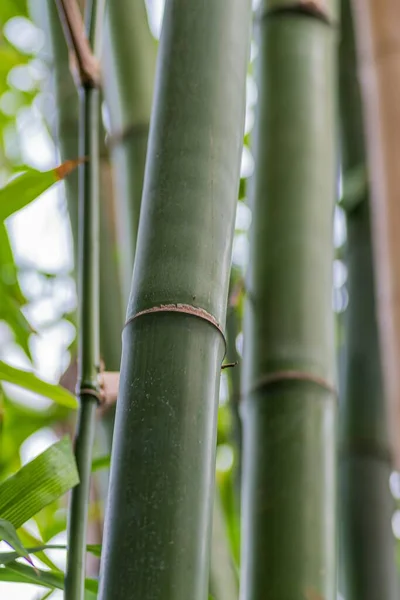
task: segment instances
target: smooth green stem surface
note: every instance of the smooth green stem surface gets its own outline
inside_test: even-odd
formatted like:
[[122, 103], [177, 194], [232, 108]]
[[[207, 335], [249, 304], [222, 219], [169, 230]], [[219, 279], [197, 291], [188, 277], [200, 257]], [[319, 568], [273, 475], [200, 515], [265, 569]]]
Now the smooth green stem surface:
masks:
[[114, 175], [119, 237], [121, 241], [120, 266], [125, 308], [128, 300], [135, 253], [144, 175], [155, 72], [157, 48], [156, 40], [152, 37], [148, 24], [145, 3], [141, 0], [121, 0], [108, 3], [105, 24], [103, 56], [104, 93], [110, 119], [110, 153], [114, 171]]
[[[340, 434], [340, 460], [341, 564], [345, 600], [394, 600], [399, 598], [399, 585], [395, 557], [395, 542], [391, 526], [394, 504], [388, 483], [391, 471], [390, 450], [388, 437], [379, 348], [368, 192], [364, 194], [353, 209], [346, 212], [347, 238], [345, 259], [348, 272], [347, 285], [349, 302], [345, 315], [345, 337], [344, 364], [341, 375]], [[340, 55], [340, 92], [342, 139], [342, 165], [345, 173], [366, 163], [361, 98], [357, 73], [356, 54], [350, 0], [342, 0], [342, 25]]]
[[90, 486], [90, 480], [97, 399], [99, 388], [98, 376], [100, 367], [99, 326], [99, 90], [89, 88], [81, 90], [81, 109], [80, 126], [82, 135], [80, 152], [82, 156], [87, 156], [89, 160], [80, 167], [79, 242], [78, 285], [78, 378], [77, 391], [80, 403], [76, 441], [76, 456], [80, 482], [72, 491], [68, 522], [68, 552], [65, 591], [65, 600], [84, 600], [84, 590], [87, 520]]
[[244, 362], [241, 413], [243, 421], [241, 591], [242, 600], [289, 600], [312, 599], [336, 600], [336, 407], [334, 365], [334, 324], [332, 306], [333, 223], [336, 165], [335, 81], [336, 35], [334, 28], [305, 7], [283, 1], [262, 3], [257, 32], [259, 48], [257, 71], [259, 97], [254, 139], [255, 168], [251, 204], [253, 215], [250, 236], [250, 263], [246, 287], [247, 293], [244, 327]]
[[[99, 396], [100, 346], [99, 330], [100, 320], [100, 298], [99, 228], [100, 218], [99, 187], [100, 168], [99, 123], [100, 99], [99, 90], [84, 86], [81, 90], [81, 110], [79, 123], [80, 135], [80, 155], [88, 159], [80, 168], [79, 191], [79, 238], [78, 271], [78, 394], [80, 403], [75, 451], [80, 482], [72, 491], [68, 519], [68, 552], [65, 585], [65, 600], [84, 600], [84, 594], [86, 543], [91, 470], [96, 412]], [[104, 6], [104, 2], [93, 0], [86, 5], [86, 24], [90, 46], [96, 51], [98, 45]]]
[[85, 595], [84, 591], [86, 556], [86, 534], [88, 522], [88, 503], [90, 488], [92, 450], [95, 431], [95, 418], [97, 407], [97, 400], [92, 396], [85, 396], [80, 396], [81, 407], [79, 413], [76, 432], [75, 449], [75, 455], [80, 482], [72, 491], [69, 509], [68, 528], [68, 548], [64, 600], [83, 600]]
[[[186, 0], [172, 0], [166, 4], [160, 49], [132, 289], [124, 332], [119, 396], [113, 445], [109, 499], [104, 537], [99, 598], [103, 600], [122, 600], [132, 596], [142, 600], [202, 600], [207, 599], [212, 505], [214, 496], [216, 421], [221, 363], [225, 352], [223, 336], [217, 326], [201, 316], [209, 313], [224, 327], [244, 125], [246, 72], [248, 61], [251, 1], [232, 0], [228, 3], [209, 0], [187, 4]], [[173, 312], [157, 310], [168, 304]]]

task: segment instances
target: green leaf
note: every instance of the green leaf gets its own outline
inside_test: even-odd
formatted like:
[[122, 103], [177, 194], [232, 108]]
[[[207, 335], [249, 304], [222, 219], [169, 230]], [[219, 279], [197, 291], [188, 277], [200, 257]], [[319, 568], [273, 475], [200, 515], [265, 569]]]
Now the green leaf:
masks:
[[22, 15], [25, 16], [27, 15], [27, 11], [26, 0], [1, 0], [0, 9], [0, 25], [3, 25], [9, 19], [13, 17]]
[[0, 221], [4, 220], [37, 198], [54, 184], [68, 175], [82, 161], [81, 159], [67, 161], [57, 168], [42, 172], [32, 169], [30, 169], [18, 175], [7, 184], [0, 191]]
[[6, 322], [13, 332], [15, 337], [15, 340], [25, 353], [30, 360], [32, 359], [29, 344], [30, 335], [35, 332], [22, 312], [16, 300], [12, 296], [7, 294], [7, 291], [0, 284], [0, 293], [2, 296], [0, 300], [0, 318]]
[[15, 368], [0, 360], [0, 381], [2, 381], [14, 384], [45, 397], [49, 398], [59, 405], [69, 408], [76, 409], [78, 405], [76, 398], [70, 392], [58, 385], [51, 384], [43, 381], [37, 377], [34, 373]]
[[[51, 571], [47, 571], [40, 569], [35, 569], [17, 562], [14, 562], [5, 567], [0, 568], [0, 581], [5, 581], [19, 583], [29, 583], [38, 585], [47, 588], [64, 589], [64, 576], [62, 573]], [[98, 590], [98, 584], [97, 580], [91, 579], [85, 579], [85, 589], [95, 594]]]
[[57, 499], [80, 482], [70, 439], [65, 437], [37, 457], [0, 485], [0, 516], [8, 520], [17, 528], [21, 527], [25, 522], [49, 504]]
[[29, 558], [29, 554], [21, 542], [14, 526], [12, 523], [4, 519], [0, 518], [0, 540], [4, 541], [12, 547], [16, 551], [12, 554], [22, 557], [23, 557], [31, 563], [31, 559]]
[[344, 175], [343, 180], [343, 189], [342, 196], [338, 204], [346, 211], [351, 211], [364, 199], [368, 189], [368, 176], [366, 168], [364, 164], [361, 164]]
[[[63, 544], [60, 545], [56, 544], [44, 544], [34, 547], [30, 547], [26, 549], [27, 553], [32, 554], [42, 553], [43, 551], [50, 550], [67, 550], [67, 546]], [[6, 565], [14, 561], [18, 558], [19, 554], [16, 552], [0, 552], [0, 565]], [[88, 552], [95, 556], [99, 558], [101, 557], [102, 544], [89, 544], [86, 548]]]
[[5, 223], [0, 222], [0, 255], [1, 259], [0, 266], [0, 281], [13, 298], [20, 306], [26, 303], [26, 300], [20, 288], [18, 281], [18, 271], [15, 263], [12, 249]]
[[92, 472], [99, 471], [97, 470], [105, 469], [110, 467], [111, 456], [109, 455], [105, 455], [97, 458], [93, 460], [92, 465]]

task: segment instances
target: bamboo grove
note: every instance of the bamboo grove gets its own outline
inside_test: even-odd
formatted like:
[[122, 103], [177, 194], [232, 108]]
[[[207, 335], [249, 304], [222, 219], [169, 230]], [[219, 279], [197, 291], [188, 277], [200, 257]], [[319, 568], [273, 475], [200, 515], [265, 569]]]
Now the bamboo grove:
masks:
[[[399, 518], [400, 422], [398, 285], [400, 280], [397, 146], [400, 123], [400, 10], [392, 0], [170, 0], [160, 3], [141, 0], [19, 0], [0, 4], [0, 169], [5, 184], [0, 189], [0, 318], [30, 369], [18, 368], [0, 327], [0, 540], [0, 596], [24, 599], [24, 584], [35, 584], [35, 598], [51, 598], [59, 589], [66, 600], [396, 600], [399, 595]], [[68, 275], [77, 303], [57, 319], [77, 332], [58, 386], [39, 376], [37, 349], [42, 329], [30, 323], [34, 301], [25, 269], [61, 287], [59, 275], [44, 275], [18, 260], [18, 220], [28, 204], [63, 179], [73, 266]], [[18, 100], [37, 116], [57, 155], [56, 167], [41, 170], [10, 153], [10, 125], [18, 132], [19, 108], [10, 109], [11, 98]], [[23, 457], [31, 438], [42, 439], [50, 431], [56, 442], [28, 463]], [[25, 92], [15, 73], [33, 74], [40, 64], [43, 74], [32, 92]], [[42, 45], [23, 50], [28, 25], [42, 36]], [[22, 389], [30, 391], [31, 408], [12, 395]], [[39, 397], [47, 398], [49, 409], [34, 407]], [[53, 552], [62, 551], [66, 562], [59, 567]]]

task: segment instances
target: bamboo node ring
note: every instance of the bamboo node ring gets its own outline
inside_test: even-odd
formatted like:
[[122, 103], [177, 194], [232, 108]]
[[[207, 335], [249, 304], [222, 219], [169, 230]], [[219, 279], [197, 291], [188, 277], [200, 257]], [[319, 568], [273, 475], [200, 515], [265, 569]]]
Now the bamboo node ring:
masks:
[[311, 383], [323, 389], [336, 396], [337, 392], [336, 388], [333, 384], [321, 377], [305, 371], [289, 370], [276, 371], [278, 372], [268, 374], [260, 378], [250, 390], [250, 393], [254, 392], [260, 389], [290, 381], [299, 381]]
[[162, 304], [139, 311], [135, 314], [127, 319], [124, 328], [139, 317], [156, 313], [173, 312], [190, 315], [206, 321], [215, 327], [221, 335], [223, 339], [225, 349], [224, 356], [226, 352], [226, 339], [223, 330], [215, 317], [203, 308], [197, 307], [183, 303], [171, 303], [169, 304]]
[[82, 396], [90, 396], [94, 397], [97, 401], [100, 406], [104, 403], [104, 399], [102, 394], [101, 391], [99, 391], [95, 389], [87, 387], [82, 387], [84, 388], [80, 388], [77, 392], [77, 396], [82, 399]]
[[287, 13], [296, 13], [305, 15], [318, 20], [327, 25], [332, 26], [336, 25], [335, 21], [330, 16], [324, 0], [295, 0], [291, 3], [280, 6], [276, 6], [269, 8], [262, 8], [258, 11], [258, 15], [256, 21], [260, 22], [266, 19]]
[[124, 326], [125, 327], [131, 322], [141, 316], [142, 316], [159, 312], [176, 312], [191, 315], [202, 319], [210, 323], [216, 327], [220, 333], [224, 336], [223, 332], [217, 320], [214, 316], [204, 309], [199, 307], [195, 307], [191, 305], [182, 303], [161, 304], [140, 311], [128, 318]]

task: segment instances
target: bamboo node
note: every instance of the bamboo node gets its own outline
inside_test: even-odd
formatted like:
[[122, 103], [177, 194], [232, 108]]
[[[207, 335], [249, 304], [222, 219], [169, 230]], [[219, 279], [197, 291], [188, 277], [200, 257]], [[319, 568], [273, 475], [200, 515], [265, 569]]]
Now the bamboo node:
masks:
[[82, 387], [77, 391], [77, 395], [80, 399], [84, 396], [90, 396], [94, 397], [97, 401], [100, 406], [103, 402], [101, 391], [95, 389], [91, 387]]
[[260, 378], [250, 390], [250, 394], [256, 391], [270, 386], [284, 383], [290, 381], [298, 381], [311, 383], [323, 389], [336, 396], [337, 396], [337, 391], [335, 386], [331, 383], [323, 378], [308, 372], [292, 370], [282, 370], [274, 373], [270, 373]]
[[138, 317], [159, 312], [176, 312], [184, 314], [188, 314], [202, 319], [214, 325], [225, 339], [223, 332], [216, 318], [212, 314], [208, 313], [205, 309], [187, 304], [180, 303], [172, 304], [161, 304], [138, 312], [127, 320], [124, 326], [125, 327]]
[[287, 13], [295, 13], [308, 16], [316, 19], [330, 26], [337, 25], [328, 11], [325, 0], [298, 0], [281, 6], [275, 6], [268, 8], [263, 7], [259, 10], [257, 19], [256, 20], [260, 22], [266, 19]]

